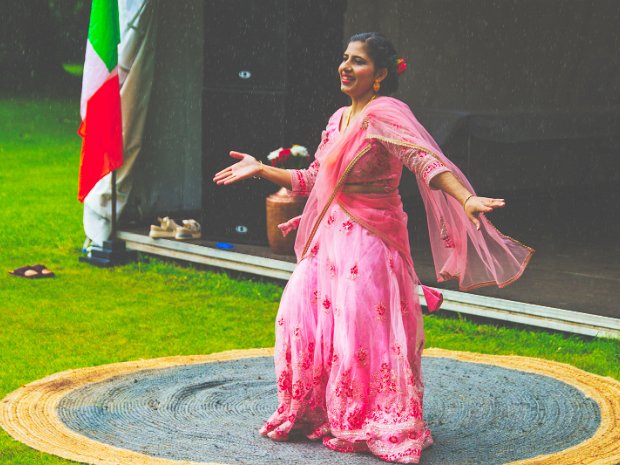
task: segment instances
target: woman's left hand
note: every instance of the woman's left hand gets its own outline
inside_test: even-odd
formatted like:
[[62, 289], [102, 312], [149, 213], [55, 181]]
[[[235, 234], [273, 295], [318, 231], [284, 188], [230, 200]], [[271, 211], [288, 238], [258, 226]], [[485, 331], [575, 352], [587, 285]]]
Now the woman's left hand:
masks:
[[503, 208], [505, 205], [505, 199], [499, 199], [474, 196], [470, 196], [464, 203], [464, 209], [467, 216], [472, 223], [476, 226], [477, 230], [480, 230], [480, 222], [477, 216], [481, 213], [487, 213], [492, 211], [496, 208]]

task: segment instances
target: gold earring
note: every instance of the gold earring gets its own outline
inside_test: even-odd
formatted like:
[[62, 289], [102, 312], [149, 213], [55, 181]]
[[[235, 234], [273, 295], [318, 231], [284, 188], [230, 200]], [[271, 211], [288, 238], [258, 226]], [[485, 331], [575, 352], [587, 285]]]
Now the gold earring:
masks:
[[378, 93], [381, 85], [379, 80], [375, 80], [373, 85], [373, 89], [375, 93]]

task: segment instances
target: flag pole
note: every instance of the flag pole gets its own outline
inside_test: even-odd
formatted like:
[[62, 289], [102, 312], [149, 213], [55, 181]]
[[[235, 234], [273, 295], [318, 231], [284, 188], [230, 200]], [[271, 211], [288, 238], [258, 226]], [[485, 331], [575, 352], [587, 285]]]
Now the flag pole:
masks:
[[130, 261], [134, 261], [138, 258], [136, 251], [126, 249], [125, 241], [117, 238], [118, 227], [117, 210], [116, 204], [117, 202], [117, 186], [116, 188], [117, 178], [116, 171], [112, 171], [110, 176], [111, 200], [111, 230], [109, 238], [103, 242], [102, 246], [92, 246], [88, 256], [81, 256], [78, 260], [100, 267], [111, 267], [125, 264]]
[[92, 245], [87, 256], [80, 257], [80, 261], [84, 261], [96, 266], [106, 267], [120, 265], [136, 258], [136, 252], [126, 250], [124, 241], [117, 239], [118, 231], [117, 204], [117, 176], [115, 170], [123, 164], [122, 112], [121, 106], [118, 55], [118, 48], [120, 41], [120, 30], [118, 4], [117, 0], [92, 0], [85, 60], [81, 107], [82, 122], [78, 133], [83, 137], [80, 170], [78, 199], [83, 202], [85, 198], [97, 183], [110, 172], [111, 194], [111, 230], [110, 235], [101, 246]]
[[110, 240], [114, 241], [116, 239], [117, 229], [117, 200], [116, 183], [117, 179], [116, 170], [111, 171], [111, 229]]

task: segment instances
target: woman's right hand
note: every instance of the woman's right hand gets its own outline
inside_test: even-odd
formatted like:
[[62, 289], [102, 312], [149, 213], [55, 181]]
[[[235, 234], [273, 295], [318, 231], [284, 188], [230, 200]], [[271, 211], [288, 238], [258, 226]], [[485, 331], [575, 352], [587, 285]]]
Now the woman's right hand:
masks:
[[238, 162], [226, 168], [215, 174], [213, 181], [220, 185], [226, 185], [258, 175], [263, 165], [250, 155], [234, 151], [229, 152], [231, 157], [239, 160]]

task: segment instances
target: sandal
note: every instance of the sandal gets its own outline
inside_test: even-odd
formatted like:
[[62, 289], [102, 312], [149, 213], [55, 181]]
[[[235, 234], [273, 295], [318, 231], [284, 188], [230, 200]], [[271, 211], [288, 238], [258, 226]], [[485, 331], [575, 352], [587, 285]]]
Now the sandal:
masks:
[[37, 264], [38, 265], [27, 266], [21, 267], [9, 272], [10, 275], [21, 277], [28, 279], [49, 278], [56, 276], [53, 272], [48, 269], [45, 265]]
[[172, 219], [168, 217], [160, 218], [158, 216], [158, 221], [161, 222], [159, 226], [155, 225], [151, 225], [150, 228], [149, 237], [154, 238], [174, 238], [176, 234], [177, 229], [181, 227]]
[[192, 219], [187, 220], [182, 220], [183, 226], [179, 226], [176, 231], [175, 238], [180, 240], [191, 239], [199, 239], [201, 236], [201, 228], [199, 223]]
[[10, 274], [14, 276], [22, 277], [28, 279], [38, 279], [42, 275], [31, 266], [24, 266], [8, 272]]
[[50, 278], [55, 277], [55, 274], [44, 265], [40, 264], [36, 264], [38, 265], [33, 265], [31, 268], [37, 272], [41, 278]]

